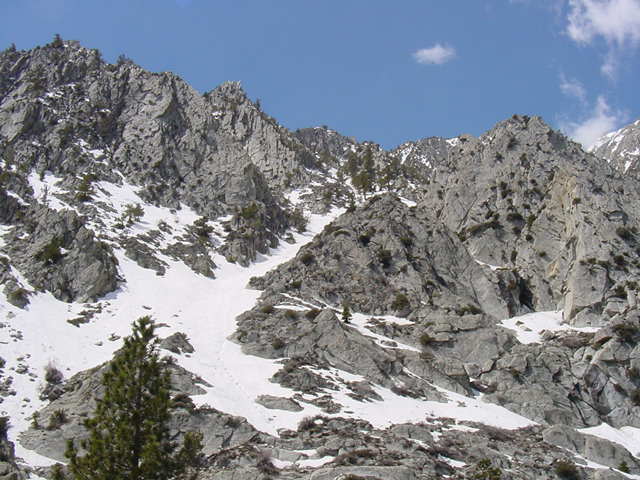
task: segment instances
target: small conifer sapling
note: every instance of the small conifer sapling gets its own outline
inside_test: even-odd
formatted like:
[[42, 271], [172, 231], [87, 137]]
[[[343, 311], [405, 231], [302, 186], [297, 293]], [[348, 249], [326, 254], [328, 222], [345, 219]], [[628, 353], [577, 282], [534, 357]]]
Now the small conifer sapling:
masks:
[[344, 323], [349, 324], [351, 320], [352, 316], [349, 305], [346, 302], [343, 306], [342, 319]]

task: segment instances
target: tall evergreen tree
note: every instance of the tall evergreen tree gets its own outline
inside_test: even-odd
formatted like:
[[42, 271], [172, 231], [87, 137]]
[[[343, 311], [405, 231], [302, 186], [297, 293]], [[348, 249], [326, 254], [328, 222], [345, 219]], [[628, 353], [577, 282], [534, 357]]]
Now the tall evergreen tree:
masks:
[[[85, 425], [89, 432], [89, 438], [80, 443], [86, 454], [80, 458], [73, 440], [69, 442], [66, 455], [69, 459], [69, 469], [74, 480], [168, 480], [184, 468], [184, 459], [191, 452], [175, 452], [176, 446], [170, 439], [168, 423], [170, 415], [170, 377], [166, 363], [160, 360], [154, 322], [147, 315], [134, 322], [132, 335], [125, 339], [123, 348], [117, 353], [103, 377], [104, 394], [97, 402], [94, 416], [86, 421]], [[188, 436], [189, 450], [201, 448], [200, 437], [193, 435]]]

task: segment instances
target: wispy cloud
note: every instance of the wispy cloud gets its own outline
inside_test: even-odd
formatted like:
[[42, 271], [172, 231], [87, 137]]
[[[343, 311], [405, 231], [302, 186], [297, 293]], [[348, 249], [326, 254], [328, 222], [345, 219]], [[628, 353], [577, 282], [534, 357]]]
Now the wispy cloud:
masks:
[[569, 137], [582, 144], [587, 149], [593, 145], [601, 136], [618, 128], [627, 120], [627, 116], [625, 112], [611, 108], [604, 96], [599, 96], [590, 113], [580, 121], [576, 122], [567, 121], [561, 122], [560, 127]]
[[578, 80], [573, 78], [567, 78], [564, 74], [560, 74], [560, 90], [564, 95], [578, 99], [582, 104], [586, 103], [587, 93], [585, 88], [582, 83]]
[[438, 65], [443, 64], [455, 58], [456, 52], [454, 48], [450, 46], [438, 43], [429, 48], [421, 49], [413, 53], [414, 58], [419, 64]]
[[597, 38], [603, 38], [609, 47], [601, 68], [602, 73], [611, 78], [615, 78], [619, 58], [624, 51], [637, 47], [640, 43], [640, 0], [568, 0], [569, 4], [566, 32], [570, 38], [579, 44], [585, 45], [590, 44]]

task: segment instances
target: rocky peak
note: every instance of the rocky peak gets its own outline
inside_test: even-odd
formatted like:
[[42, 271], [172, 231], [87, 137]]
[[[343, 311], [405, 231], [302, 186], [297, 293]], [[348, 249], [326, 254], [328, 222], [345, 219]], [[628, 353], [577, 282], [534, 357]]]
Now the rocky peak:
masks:
[[97, 73], [106, 66], [98, 50], [82, 48], [78, 42], [70, 41], [57, 44], [53, 43], [26, 51], [6, 50], [0, 54], [0, 70], [4, 79], [2, 91], [0, 91], [0, 99], [10, 91], [17, 89], [22, 95], [29, 94], [36, 95], [55, 87], [80, 81], [90, 72]]
[[320, 157], [322, 163], [328, 166], [338, 166], [337, 160], [345, 157], [347, 153], [353, 149], [357, 143], [354, 137], [346, 137], [333, 130], [325, 126], [299, 129], [294, 132], [295, 137], [304, 145]]
[[226, 81], [209, 92], [206, 95], [214, 104], [219, 103], [219, 104], [232, 103], [240, 104], [249, 101], [240, 81]]
[[[52, 210], [50, 200], [57, 203], [62, 197], [64, 208], [82, 212], [74, 231], [80, 229], [83, 223], [103, 224], [113, 211], [109, 202], [93, 202], [97, 196], [104, 195], [106, 186], [135, 186], [137, 198], [144, 203], [176, 211], [186, 207], [204, 217], [203, 221], [229, 215], [237, 219], [227, 224], [229, 231], [219, 250], [227, 257], [247, 266], [257, 255], [278, 244], [278, 239], [291, 223], [292, 211], [282, 193], [308, 179], [308, 168], [314, 166], [314, 157], [289, 132], [248, 99], [238, 82], [227, 82], [208, 95], [202, 96], [173, 73], [150, 73], [122, 57], [114, 66], [103, 62], [98, 51], [85, 49], [76, 43], [57, 40], [46, 46], [24, 51], [6, 50], [0, 58], [3, 94], [0, 98], [0, 152], [1, 196], [8, 198], [0, 207], [0, 217], [24, 230], [29, 213], [38, 204]], [[151, 259], [157, 245], [122, 232], [117, 240], [135, 260], [162, 272], [162, 261]], [[94, 292], [83, 292], [81, 288], [68, 289], [68, 271], [63, 279], [53, 275], [50, 281], [36, 284], [52, 291], [60, 299], [94, 298]], [[97, 288], [100, 294], [118, 284], [115, 269], [110, 267], [108, 278], [101, 278]], [[42, 232], [57, 216], [53, 210], [50, 214], [39, 214]], [[18, 262], [24, 271], [38, 271], [27, 256]], [[240, 215], [245, 209], [256, 212], [255, 220], [246, 225]], [[211, 261], [197, 260], [198, 270], [210, 273]], [[113, 239], [113, 233], [104, 228], [96, 240]], [[199, 255], [208, 259], [201, 243], [195, 243]], [[174, 249], [172, 254], [187, 258], [184, 248]], [[21, 288], [14, 278], [9, 286], [11, 291]]]

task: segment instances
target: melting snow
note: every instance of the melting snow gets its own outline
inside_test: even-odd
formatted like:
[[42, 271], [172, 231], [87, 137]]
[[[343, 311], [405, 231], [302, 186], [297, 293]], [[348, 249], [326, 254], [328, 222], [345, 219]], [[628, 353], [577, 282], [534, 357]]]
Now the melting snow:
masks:
[[[115, 230], [114, 225], [122, 221], [122, 216], [128, 207], [138, 205], [142, 207], [143, 215], [129, 227], [128, 233], [133, 235], [146, 233], [152, 230], [157, 230], [159, 225], [164, 222], [170, 226], [173, 230], [172, 238], [168, 239], [160, 245], [160, 249], [165, 247], [169, 240], [175, 241], [175, 237], [185, 233], [185, 228], [198, 219], [199, 215], [188, 206], [183, 205], [178, 209], [172, 209], [146, 204], [138, 193], [138, 188], [123, 180], [121, 185], [108, 182], [97, 182], [93, 183], [94, 192], [92, 196], [96, 202], [101, 202], [109, 206], [111, 210], [105, 208], [100, 216], [106, 225], [101, 225], [94, 223], [90, 223], [90, 227], [104, 236], [111, 236]], [[227, 218], [220, 218], [215, 222], [208, 222], [209, 225], [215, 227], [213, 231], [218, 230], [218, 236], [222, 238], [222, 225], [219, 223]]]
[[[612, 470], [611, 467], [595, 462], [586, 458], [579, 454], [578, 454], [571, 450], [565, 449], [570, 455], [574, 456], [578, 459], [582, 460], [584, 467], [596, 470]], [[620, 471], [616, 469], [613, 469], [618, 473], [627, 478], [635, 480], [640, 480], [640, 475], [630, 474], [625, 473]]]
[[[282, 366], [275, 361], [242, 354], [240, 346], [226, 339], [235, 331], [237, 315], [253, 307], [261, 292], [245, 288], [251, 276], [261, 275], [295, 255], [302, 244], [307, 242], [340, 212], [327, 216], [311, 215], [308, 234], [293, 234], [297, 244], [283, 242], [267, 256], [261, 256], [251, 268], [243, 268], [218, 258], [217, 280], [197, 275], [182, 263], [167, 260], [169, 267], [163, 277], [140, 267], [121, 252], [117, 253], [121, 272], [128, 281], [118, 290], [100, 301], [102, 309], [90, 322], [78, 328], [65, 321], [79, 316], [86, 305], [60, 302], [47, 293], [33, 295], [29, 306], [24, 311], [9, 304], [0, 292], [0, 317], [4, 321], [0, 334], [7, 370], [14, 378], [14, 387], [21, 395], [7, 397], [1, 407], [12, 419], [11, 439], [15, 441], [19, 433], [28, 428], [31, 414], [45, 404], [38, 399], [46, 365], [53, 362], [67, 377], [109, 360], [122, 341], [109, 339], [129, 335], [131, 322], [142, 315], [152, 315], [158, 323], [168, 325], [159, 332], [163, 337], [178, 331], [186, 333], [195, 349], [191, 356], [178, 356], [178, 363], [210, 384], [205, 394], [193, 397], [197, 405], [207, 404], [233, 415], [243, 416], [259, 430], [276, 435], [279, 428], [294, 428], [303, 417], [321, 413], [319, 408], [306, 404], [302, 413], [266, 409], [254, 401], [261, 393], [289, 397], [293, 392], [268, 380]], [[439, 389], [449, 400], [445, 403], [419, 400], [400, 396], [385, 388], [373, 386], [384, 401], [360, 402], [348, 396], [346, 390], [335, 393], [335, 400], [344, 406], [341, 416], [366, 419], [378, 428], [394, 423], [422, 421], [437, 417], [449, 417], [507, 428], [517, 428], [532, 424], [529, 420], [499, 406]], [[120, 204], [139, 198], [126, 186], [120, 187], [101, 184]], [[16, 442], [16, 453], [33, 465], [51, 464], [49, 460], [25, 449]], [[145, 221], [152, 223], [167, 212], [145, 204]], [[354, 314], [354, 328], [363, 329], [368, 316]], [[363, 377], [333, 370], [345, 381], [363, 381]], [[28, 374], [16, 374], [15, 369], [20, 362], [30, 365]], [[380, 340], [378, 336], [366, 329], [362, 333]], [[183, 221], [191, 220], [189, 212], [183, 212]], [[391, 321], [404, 322], [400, 318], [386, 317]]]
[[34, 197], [39, 203], [46, 204], [51, 208], [58, 211], [66, 209], [75, 210], [64, 202], [59, 199], [56, 195], [67, 193], [66, 191], [57, 186], [61, 179], [54, 176], [50, 171], [46, 171], [41, 179], [37, 172], [32, 172], [28, 178], [29, 183], [34, 192]]
[[[371, 316], [358, 313], [353, 313], [350, 321], [350, 325], [356, 328], [361, 334], [374, 340], [379, 345], [385, 348], [395, 348], [413, 351], [416, 352], [422, 352], [419, 349], [393, 340], [373, 332], [366, 325], [374, 318], [378, 320], [383, 320], [387, 323], [395, 323], [400, 325], [407, 324], [406, 320], [391, 316], [383, 317], [371, 317]], [[394, 342], [398, 346], [394, 347], [390, 347], [388, 343], [390, 341]]]
[[401, 157], [401, 164], [404, 164], [407, 159], [409, 156], [413, 151], [415, 147], [412, 143], [406, 146], [408, 147], [403, 148], [400, 153]]
[[566, 331], [568, 330], [582, 332], [595, 332], [599, 329], [595, 327], [573, 327], [563, 323], [563, 311], [550, 311], [548, 312], [536, 312], [510, 318], [502, 321], [500, 325], [507, 329], [515, 331], [519, 342], [523, 344], [541, 343], [541, 335], [543, 331]]
[[[250, 269], [227, 263], [221, 258], [216, 258], [221, 268], [216, 272], [219, 278], [214, 280], [194, 273], [182, 263], [168, 260], [169, 268], [164, 276], [157, 276], [154, 271], [141, 268], [121, 252], [117, 252], [120, 269], [127, 282], [117, 291], [108, 295], [100, 302], [102, 309], [90, 322], [78, 328], [65, 321], [78, 317], [85, 308], [83, 304], [59, 302], [49, 293], [32, 295], [25, 311], [10, 305], [0, 292], [0, 314], [4, 327], [0, 329], [0, 340], [3, 344], [3, 357], [8, 361], [5, 370], [14, 377], [13, 387], [20, 395], [7, 397], [0, 408], [12, 418], [11, 440], [15, 441], [19, 433], [28, 428], [31, 414], [45, 404], [38, 399], [46, 365], [53, 363], [68, 377], [78, 372], [109, 360], [122, 342], [108, 339], [129, 334], [131, 322], [141, 316], [151, 314], [158, 323], [171, 325], [158, 331], [162, 337], [177, 331], [186, 332], [196, 351], [190, 358], [178, 358], [180, 364], [213, 385], [205, 395], [193, 397], [197, 405], [208, 404], [228, 413], [244, 416], [259, 429], [274, 433], [279, 426], [295, 426], [301, 417], [289, 412], [273, 412], [253, 402], [259, 394], [288, 395], [292, 393], [267, 379], [281, 367], [273, 361], [244, 355], [239, 346], [226, 339], [235, 331], [235, 317], [253, 306], [261, 292], [244, 288], [251, 276], [263, 274], [280, 263], [294, 256], [301, 244], [309, 241], [332, 217], [311, 216], [309, 234], [293, 234], [298, 243], [293, 245], [284, 242], [267, 257], [260, 257], [255, 265]], [[139, 199], [132, 190], [103, 183], [102, 188], [110, 190], [113, 200], [123, 203]], [[16, 453], [33, 465], [43, 465], [51, 462], [23, 448], [16, 441]], [[162, 209], [145, 204], [145, 221], [152, 223], [168, 213]], [[29, 364], [28, 374], [16, 374], [15, 369], [21, 363]], [[194, 218], [187, 210], [177, 214], [186, 222]], [[316, 407], [309, 407], [305, 415], [321, 413]]]
[[440, 455], [439, 458], [440, 460], [445, 462], [449, 464], [451, 466], [455, 468], [461, 468], [466, 466], [467, 464], [464, 462], [452, 459], [451, 458]]

